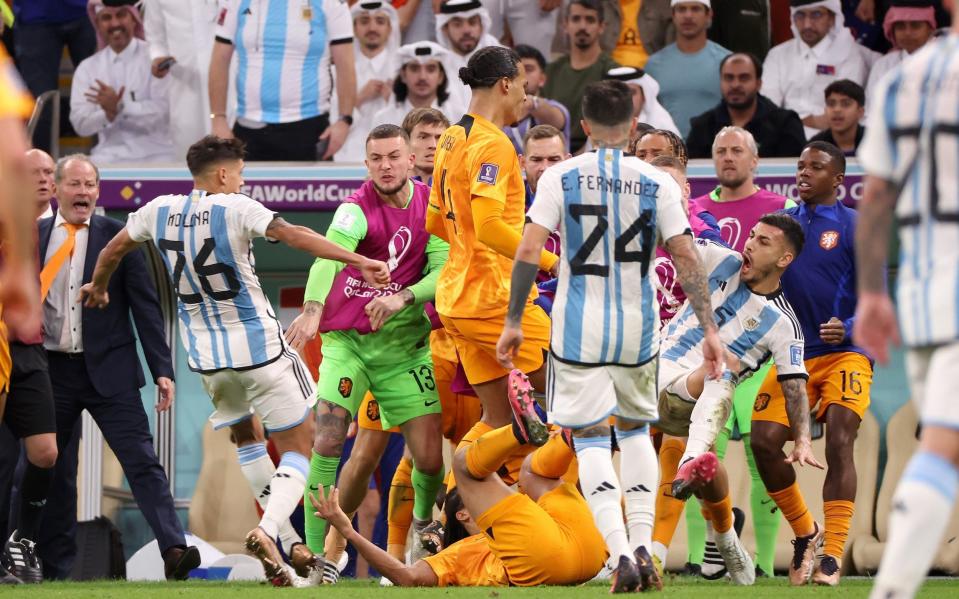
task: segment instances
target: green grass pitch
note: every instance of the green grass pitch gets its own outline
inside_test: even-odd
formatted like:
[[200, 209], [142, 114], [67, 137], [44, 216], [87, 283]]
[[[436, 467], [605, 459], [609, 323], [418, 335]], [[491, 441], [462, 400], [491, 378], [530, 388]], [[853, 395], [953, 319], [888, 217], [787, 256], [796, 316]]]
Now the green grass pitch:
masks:
[[[595, 583], [578, 587], [494, 588], [441, 588], [421, 589], [381, 588], [377, 582], [345, 580], [333, 587], [293, 589], [277, 589], [264, 584], [196, 581], [180, 583], [134, 583], [115, 581], [80, 583], [46, 583], [40, 586], [0, 587], [0, 597], [40, 599], [177, 599], [181, 597], [247, 599], [294, 597], [361, 599], [402, 599], [428, 597], [492, 599], [515, 597], [561, 599], [576, 597], [606, 597], [608, 589], [606, 585]], [[673, 599], [724, 599], [728, 598], [791, 599], [842, 597], [846, 599], [867, 598], [872, 581], [867, 579], [845, 579], [838, 588], [803, 587], [791, 589], [783, 576], [775, 579], [758, 581], [754, 588], [733, 587], [727, 581], [711, 582], [686, 578], [670, 578], [662, 594], [646, 594], [652, 599], [658, 596]], [[918, 597], [934, 599], [959, 598], [959, 579], [932, 579], [925, 584]]]

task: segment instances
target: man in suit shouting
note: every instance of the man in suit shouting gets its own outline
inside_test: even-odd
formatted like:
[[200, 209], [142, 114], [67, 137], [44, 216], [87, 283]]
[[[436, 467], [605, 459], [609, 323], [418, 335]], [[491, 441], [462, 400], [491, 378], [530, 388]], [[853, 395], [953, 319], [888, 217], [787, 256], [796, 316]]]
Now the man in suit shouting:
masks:
[[84, 308], [78, 301], [79, 287], [90, 280], [99, 252], [124, 226], [122, 222], [93, 214], [99, 195], [99, 171], [86, 155], [65, 156], [57, 163], [54, 175], [59, 212], [40, 222], [41, 293], [46, 292], [43, 306], [45, 342], [56, 405], [58, 447], [61, 453], [41, 527], [39, 547], [46, 578], [66, 578], [76, 555], [75, 534], [77, 455], [63, 455], [83, 410], [89, 411], [122, 466], [140, 510], [157, 538], [168, 579], [182, 579], [201, 562], [197, 548], [186, 547], [183, 529], [175, 513], [167, 476], [158, 462], [139, 390], [145, 383], [130, 317], [132, 315], [148, 366], [160, 392], [159, 412], [170, 407], [174, 394], [174, 371], [156, 290], [148, 274], [144, 256], [137, 251], [125, 257], [109, 287], [111, 304], [102, 310]]

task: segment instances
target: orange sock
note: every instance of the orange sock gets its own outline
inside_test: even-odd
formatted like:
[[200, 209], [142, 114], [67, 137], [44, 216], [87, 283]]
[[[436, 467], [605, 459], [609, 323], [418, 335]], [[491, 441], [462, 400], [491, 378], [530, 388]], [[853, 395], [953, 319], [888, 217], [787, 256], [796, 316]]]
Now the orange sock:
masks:
[[679, 462], [685, 450], [685, 445], [681, 439], [670, 438], [663, 441], [659, 454], [659, 460], [661, 476], [655, 504], [655, 519], [652, 540], [668, 547], [674, 534], [685, 505], [682, 501], [676, 499], [672, 496], [671, 489], [672, 482], [678, 470]]
[[845, 500], [834, 500], [824, 502], [824, 554], [834, 557], [838, 560], [842, 558], [854, 510], [854, 502]]
[[731, 500], [728, 495], [724, 499], [715, 503], [700, 499], [704, 518], [712, 522], [713, 528], [717, 533], [722, 533], [728, 531], [733, 525], [733, 517]]
[[388, 546], [398, 546], [402, 548], [400, 555], [404, 552], [413, 514], [414, 492], [411, 479], [413, 463], [411, 459], [403, 458], [399, 463], [392, 479], [389, 493], [387, 518], [388, 524]]
[[536, 449], [531, 460], [531, 469], [533, 473], [548, 478], [559, 479], [566, 474], [575, 455], [572, 449], [566, 444], [561, 435], [555, 435], [544, 445]]
[[[474, 443], [479, 437], [494, 429], [483, 421], [477, 421], [463, 437], [453, 452], [455, 454], [460, 449], [464, 447], [468, 447]], [[455, 477], [451, 468], [448, 472], [447, 489], [447, 494], [456, 486]]]
[[513, 456], [517, 449], [522, 445], [513, 433], [512, 425], [507, 425], [487, 432], [474, 441], [466, 450], [466, 464], [471, 475], [478, 479], [482, 479], [499, 470], [509, 458]]
[[815, 522], [807, 507], [797, 482], [795, 482], [790, 486], [780, 491], [768, 492], [790, 525], [796, 537], [807, 536], [815, 531]]

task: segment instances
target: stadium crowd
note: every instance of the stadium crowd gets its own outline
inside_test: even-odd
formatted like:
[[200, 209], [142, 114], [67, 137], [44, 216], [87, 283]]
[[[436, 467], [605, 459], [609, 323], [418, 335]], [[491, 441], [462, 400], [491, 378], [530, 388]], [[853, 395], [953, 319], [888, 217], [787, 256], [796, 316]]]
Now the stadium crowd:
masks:
[[[56, 88], [65, 48], [73, 65], [68, 121], [77, 136], [96, 137], [90, 153], [50, 157], [50, 122], [41, 117], [33, 138], [0, 155], [0, 167], [23, 190], [5, 192], [31, 207], [30, 214], [2, 215], [11, 222], [38, 221], [36, 240], [4, 235], [10, 265], [37, 262], [40, 321], [10, 322], [9, 352], [0, 356], [10, 384], [0, 407], [0, 524], [3, 583], [69, 578], [75, 559], [79, 414], [88, 410], [119, 460], [138, 505], [158, 541], [167, 578], [183, 579], [201, 563], [198, 549], [187, 544], [139, 395], [145, 379], [135, 347], [138, 339], [165, 411], [175, 396], [174, 372], [159, 299], [138, 243], [156, 242], [173, 279], [184, 346], [214, 405], [212, 425], [230, 428], [239, 465], [264, 515], [244, 541], [277, 586], [337, 582], [349, 542], [387, 584], [430, 586], [576, 584], [606, 575], [614, 592], [661, 588], [667, 552], [683, 512], [689, 525], [688, 574], [746, 585], [774, 573], [776, 538], [783, 518], [795, 537], [788, 573], [791, 584], [839, 585], [857, 491], [854, 443], [870, 401], [873, 357], [852, 342], [856, 308], [855, 210], [838, 201], [847, 161], [870, 135], [863, 124], [886, 88], [883, 78], [952, 24], [937, 0], [793, 0], [789, 2], [697, 0], [15, 0], [3, 11], [13, 44], [0, 61], [8, 88], [0, 88], [0, 119], [29, 117], [34, 97]], [[325, 236], [289, 223], [240, 193], [244, 161], [364, 162], [370, 179], [336, 210]], [[123, 223], [95, 214], [102, 165], [179, 164], [185, 155], [196, 191], [154, 199]], [[305, 280], [304, 312], [283, 332], [252, 268], [250, 240], [265, 236], [317, 257]], [[764, 158], [795, 158], [799, 203], [756, 186], [756, 171]], [[750, 483], [749, 510], [733, 508], [723, 457], [735, 433], [743, 439]], [[688, 160], [712, 159], [718, 186], [705, 196], [689, 197]], [[370, 480], [384, 459], [397, 464], [392, 479], [377, 482], [389, 509], [369, 508]], [[605, 217], [606, 197], [642, 196], [642, 210]], [[796, 465], [827, 469], [823, 489], [799, 489]], [[615, 266], [597, 264], [596, 246], [613, 226]], [[810, 420], [825, 424], [826, 455], [811, 453]], [[752, 518], [757, 547], [750, 554], [738, 538], [746, 512]], [[370, 542], [369, 520], [388, 522], [387, 547]], [[822, 493], [823, 514], [811, 513], [803, 494]], [[309, 372], [310, 346], [320, 345], [317, 381]], [[579, 213], [563, 217], [571, 193]], [[289, 521], [302, 508], [303, 531]], [[444, 437], [454, 458], [444, 464]]]

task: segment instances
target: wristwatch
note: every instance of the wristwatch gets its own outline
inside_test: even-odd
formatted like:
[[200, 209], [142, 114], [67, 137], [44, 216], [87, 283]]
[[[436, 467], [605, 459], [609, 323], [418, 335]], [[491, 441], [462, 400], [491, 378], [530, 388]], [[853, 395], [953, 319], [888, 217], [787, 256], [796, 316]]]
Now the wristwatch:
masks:
[[346, 122], [351, 127], [354, 121], [353, 117], [350, 115], [341, 115], [339, 119], [341, 121]]

